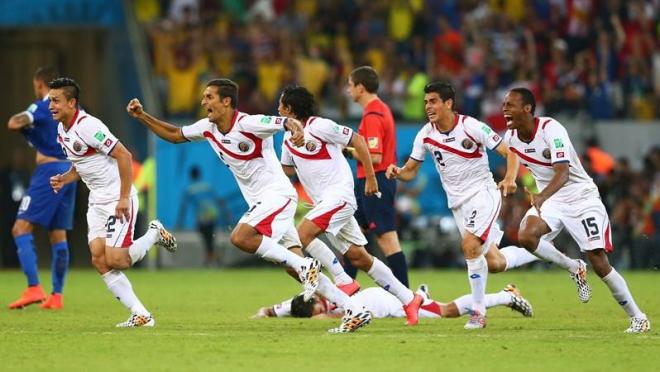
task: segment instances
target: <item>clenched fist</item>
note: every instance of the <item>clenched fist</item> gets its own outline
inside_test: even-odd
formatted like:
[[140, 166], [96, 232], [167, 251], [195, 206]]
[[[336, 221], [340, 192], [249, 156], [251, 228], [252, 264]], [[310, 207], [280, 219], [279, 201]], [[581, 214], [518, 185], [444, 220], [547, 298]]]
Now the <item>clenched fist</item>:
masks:
[[134, 98], [128, 103], [127, 108], [127, 112], [132, 116], [137, 118], [138, 117], [142, 114], [143, 114], [143, 107], [140, 101], [136, 98]]

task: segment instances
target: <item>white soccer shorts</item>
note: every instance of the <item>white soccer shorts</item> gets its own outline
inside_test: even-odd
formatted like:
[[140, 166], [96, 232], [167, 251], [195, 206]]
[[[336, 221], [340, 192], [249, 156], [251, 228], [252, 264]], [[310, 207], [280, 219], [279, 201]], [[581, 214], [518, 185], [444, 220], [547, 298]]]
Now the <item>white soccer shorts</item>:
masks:
[[113, 202], [101, 204], [96, 203], [89, 205], [87, 213], [88, 229], [88, 243], [97, 238], [105, 238], [107, 246], [127, 248], [132, 245], [139, 202], [136, 193], [130, 197], [130, 218], [121, 222], [119, 218], [115, 217], [115, 210], [117, 202]]
[[314, 206], [314, 208], [306, 214], [304, 218], [311, 221], [328, 234], [327, 235], [331, 243], [341, 254], [345, 254], [351, 245], [362, 246], [366, 245], [367, 241], [357, 221], [354, 217], [356, 209], [345, 201], [337, 199], [331, 199], [322, 201]]
[[250, 208], [241, 218], [238, 222], [247, 224], [255, 228], [260, 234], [274, 239], [278, 242], [294, 225], [294, 217], [297, 205], [297, 199], [274, 195], [269, 195], [250, 207]]
[[459, 206], [452, 209], [453, 216], [462, 238], [466, 231], [480, 238], [484, 243], [484, 252], [487, 251], [491, 243], [499, 244], [503, 234], [497, 222], [501, 207], [501, 196], [498, 188], [486, 188], [473, 196]]

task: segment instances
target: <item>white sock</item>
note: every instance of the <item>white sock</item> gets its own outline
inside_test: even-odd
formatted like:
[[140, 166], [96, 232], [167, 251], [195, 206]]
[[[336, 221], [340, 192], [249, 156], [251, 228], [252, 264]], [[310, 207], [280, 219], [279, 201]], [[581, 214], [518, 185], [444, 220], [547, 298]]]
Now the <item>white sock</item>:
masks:
[[145, 315], [149, 315], [149, 313], [134, 293], [131, 283], [121, 270], [112, 270], [102, 275], [102, 277], [108, 288], [117, 299], [134, 314]]
[[319, 284], [317, 290], [318, 293], [324, 297], [329, 301], [333, 303], [338, 307], [347, 310], [357, 311], [360, 310], [353, 302], [350, 297], [340, 290], [332, 283], [328, 277], [321, 273], [319, 279]]
[[485, 298], [485, 291], [487, 280], [488, 271], [487, 262], [484, 256], [482, 255], [473, 259], [466, 259], [468, 271], [468, 275], [470, 286], [472, 290], [472, 301], [473, 299], [472, 309], [478, 311], [483, 315], [486, 315]]
[[146, 233], [141, 237], [133, 242], [133, 244], [129, 247], [128, 252], [131, 259], [131, 264], [133, 265], [137, 262], [144, 258], [146, 254], [156, 242], [158, 240], [159, 232], [155, 229], [148, 229]]
[[280, 264], [286, 265], [294, 269], [299, 273], [301, 270], [301, 266], [303, 266], [307, 263], [305, 258], [297, 255], [279, 244], [274, 240], [266, 236], [262, 236], [262, 242], [255, 253], [266, 260]]
[[630, 317], [645, 317], [645, 316], [638, 307], [635, 302], [624, 278], [613, 268], [609, 274], [602, 278], [602, 280], [609, 288], [614, 298], [628, 315]]
[[[507, 292], [502, 291], [492, 294], [485, 294], [485, 300], [486, 308], [497, 306], [506, 306], [510, 305], [511, 301], [511, 296]], [[473, 304], [472, 295], [463, 295], [453, 301], [457, 307], [460, 315], [463, 315], [470, 312], [473, 308]]]
[[324, 242], [317, 238], [316, 238], [304, 248], [308, 254], [320, 261], [320, 262], [330, 273], [333, 276], [335, 284], [343, 285], [352, 283], [353, 279], [345, 272], [343, 267], [334, 253]]
[[378, 284], [378, 285], [398, 298], [403, 305], [407, 305], [413, 300], [414, 296], [413, 292], [402, 284], [394, 275], [390, 268], [377, 258], [373, 256], [373, 263], [367, 274]]
[[574, 260], [568, 257], [564, 254], [556, 249], [551, 243], [543, 239], [539, 239], [539, 244], [536, 250], [531, 253], [540, 258], [553, 263], [573, 273], [577, 272], [578, 268], [579, 268], [577, 260]]
[[539, 260], [539, 258], [531, 253], [525, 249], [521, 247], [512, 246], [508, 246], [500, 249], [500, 253], [505, 257], [507, 263], [506, 266], [505, 271], [522, 266], [531, 262]]

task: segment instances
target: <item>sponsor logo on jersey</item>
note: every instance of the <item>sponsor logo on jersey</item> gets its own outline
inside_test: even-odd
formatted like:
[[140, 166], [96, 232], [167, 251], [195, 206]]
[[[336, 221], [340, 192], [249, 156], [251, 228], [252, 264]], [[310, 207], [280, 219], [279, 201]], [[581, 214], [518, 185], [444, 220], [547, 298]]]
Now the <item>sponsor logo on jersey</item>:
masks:
[[270, 123], [271, 121], [271, 117], [269, 116], [264, 116], [260, 121], [260, 122], [265, 124], [266, 123]]
[[474, 147], [474, 143], [468, 139], [464, 139], [461, 143], [462, 147], [469, 150], [470, 149], [473, 147]]
[[559, 158], [564, 158], [564, 152], [557, 152], [556, 157]]
[[593, 241], [600, 240], [600, 236], [593, 236], [589, 238], [588, 241]]
[[113, 144], [113, 141], [109, 138], [104, 142], [104, 146], [109, 147]]
[[377, 137], [368, 137], [368, 147], [372, 149], [374, 149], [378, 147], [379, 142], [379, 138]]
[[528, 149], [524, 149], [524, 153], [535, 153], [535, 148], [526, 148]]
[[495, 134], [491, 137], [494, 142], [498, 142], [500, 140], [500, 136], [496, 134]]
[[443, 143], [446, 143], [453, 142], [457, 139], [454, 137], [448, 137], [450, 138], [443, 139]]
[[283, 120], [283, 118], [279, 117], [277, 119], [276, 117], [275, 124], [278, 125], [282, 124]]
[[106, 136], [102, 131], [98, 131], [94, 136], [94, 138], [98, 140], [99, 142], [103, 141], [103, 140]]
[[482, 129], [486, 134], [490, 134], [492, 132], [491, 128], [487, 127], [489, 126], [483, 125], [482, 124]]
[[546, 149], [543, 150], [542, 154], [545, 159], [550, 159], [551, 157], [550, 150], [546, 148]]
[[342, 132], [344, 135], [348, 135], [350, 133], [350, 129], [345, 127], [344, 127]]
[[564, 146], [563, 142], [562, 142], [561, 138], [557, 138], [555, 139], [554, 140], [554, 144], [555, 148], [563, 148]]
[[242, 152], [247, 152], [249, 149], [249, 144], [246, 142], [240, 142], [238, 145], [238, 149]]
[[317, 146], [315, 142], [309, 141], [307, 143], [306, 141], [305, 149], [306, 147], [307, 151], [311, 152], [315, 151]]
[[37, 107], [37, 105], [33, 103], [33, 104], [30, 105], [27, 110], [28, 111], [32, 113], [34, 113], [36, 111]]
[[76, 141], [75, 141], [73, 145], [73, 149], [76, 151], [81, 151], [82, 149], [82, 144], [80, 142]]
[[221, 143], [226, 144], [230, 144], [231, 142], [231, 140], [227, 139], [223, 139], [222, 138]]

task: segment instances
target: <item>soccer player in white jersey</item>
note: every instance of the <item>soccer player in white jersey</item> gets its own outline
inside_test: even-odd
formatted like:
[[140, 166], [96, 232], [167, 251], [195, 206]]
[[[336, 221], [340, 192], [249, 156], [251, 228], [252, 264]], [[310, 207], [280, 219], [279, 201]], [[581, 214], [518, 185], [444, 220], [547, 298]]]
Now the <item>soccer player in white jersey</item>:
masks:
[[156, 220], [150, 222], [148, 232], [133, 242], [134, 229], [138, 208], [137, 192], [132, 185], [131, 154], [109, 130], [103, 122], [89, 114], [80, 111], [79, 104], [80, 89], [76, 82], [68, 78], [58, 78], [49, 83], [50, 110], [55, 120], [59, 121], [58, 130], [58, 141], [72, 165], [68, 172], [50, 177], [50, 184], [55, 192], [59, 192], [65, 185], [81, 179], [90, 190], [87, 215], [88, 227], [88, 240], [93, 264], [114, 296], [132, 312], [127, 321], [117, 324], [117, 327], [127, 327], [154, 326], [155, 320], [134, 293], [131, 283], [122, 271], [142, 259], [154, 243], [174, 253], [177, 247], [175, 238]]
[[[299, 295], [293, 298], [272, 306], [260, 308], [252, 318], [279, 317], [285, 317], [289, 316], [305, 318], [309, 317], [319, 319], [340, 316], [341, 310], [321, 296], [315, 295], [309, 302]], [[407, 317], [398, 299], [390, 293], [379, 287], [370, 287], [351, 296], [355, 302], [359, 303], [371, 312], [374, 318], [398, 318]], [[433, 300], [430, 296], [427, 285], [421, 284], [415, 293], [424, 299], [418, 315], [423, 318], [456, 318], [470, 313], [472, 309], [472, 296], [468, 294], [460, 297], [449, 303], [443, 303]], [[496, 293], [486, 294], [486, 307], [504, 306], [509, 307], [527, 317], [533, 316], [533, 307], [522, 295], [518, 288], [512, 284], [508, 284], [500, 291]]]
[[[613, 296], [630, 318], [630, 326], [625, 332], [630, 333], [642, 333], [650, 330], [650, 323], [646, 316], [637, 306], [624, 279], [609, 263], [606, 252], [612, 252], [611, 230], [608, 215], [602, 202], [596, 185], [584, 169], [564, 127], [557, 121], [549, 117], [535, 117], [535, 98], [527, 88], [516, 88], [509, 91], [505, 96], [502, 108], [508, 129], [505, 138], [505, 144], [520, 158], [520, 162], [529, 169], [536, 180], [540, 193], [531, 195], [532, 206], [521, 222], [518, 241], [528, 250], [535, 253], [541, 250], [553, 248], [550, 243], [564, 227], [587, 256], [595, 272], [609, 288]], [[559, 259], [556, 263], [571, 270], [571, 260]]]
[[[462, 246], [467, 265], [469, 282], [472, 290], [473, 302], [472, 316], [465, 326], [466, 329], [477, 329], [486, 327], [485, 291], [488, 271], [488, 263], [485, 255], [489, 248], [494, 247], [499, 243], [503, 234], [496, 221], [500, 211], [501, 197], [498, 188], [502, 190], [504, 196], [516, 192], [517, 158], [510, 155], [505, 146], [500, 146], [502, 139], [485, 124], [471, 117], [459, 114], [453, 111], [455, 92], [451, 85], [441, 82], [432, 82], [425, 87], [425, 108], [429, 121], [419, 132], [415, 139], [410, 157], [403, 168], [392, 164], [387, 168], [386, 176], [408, 182], [416, 176], [427, 152], [431, 153], [448, 199], [448, 203], [463, 239]], [[496, 186], [488, 164], [486, 148], [494, 150], [507, 159], [507, 171], [504, 179]], [[512, 255], [520, 255], [521, 249], [506, 248]]]
[[304, 125], [305, 146], [297, 148], [292, 144], [290, 134], [285, 134], [283, 141], [281, 161], [285, 173], [290, 176], [297, 175], [314, 205], [298, 226], [298, 233], [304, 249], [312, 256], [322, 261], [327, 268], [331, 268], [335, 265], [342, 268], [334, 255], [317, 236], [328, 233], [335, 237], [341, 254], [348, 258], [353, 266], [364, 271], [380, 286], [391, 293], [398, 299], [405, 310], [408, 325], [416, 325], [418, 321], [418, 314], [423, 298], [415, 294], [395, 277], [391, 269], [377, 258], [369, 254], [364, 246], [367, 242], [354, 216], [357, 206], [355, 195], [352, 171], [342, 151], [346, 145], [355, 148], [357, 159], [362, 162], [366, 174], [365, 195], [375, 195], [378, 191], [378, 186], [365, 139], [350, 128], [338, 124], [331, 120], [315, 116], [316, 104], [313, 96], [305, 87], [291, 86], [284, 89], [280, 98], [278, 110], [280, 115], [300, 120]]
[[[231, 243], [245, 252], [258, 255], [267, 260], [288, 266], [297, 272], [303, 284], [305, 297], [310, 298], [317, 289], [323, 295], [346, 305], [347, 315], [342, 321], [341, 331], [353, 331], [369, 322], [370, 314], [360, 308], [353, 307], [350, 298], [333, 285], [331, 281], [320, 272], [319, 260], [300, 257], [278, 243], [285, 234], [296, 234], [293, 219], [297, 205], [297, 195], [291, 183], [284, 173], [275, 153], [272, 135], [287, 128], [291, 133], [291, 142], [298, 147], [304, 143], [303, 127], [298, 120], [264, 115], [250, 115], [240, 112], [236, 108], [238, 101], [238, 84], [228, 79], [216, 79], [208, 82], [203, 94], [201, 105], [207, 110], [207, 117], [187, 126], [181, 128], [160, 120], [145, 112], [138, 99], [131, 100], [126, 108], [129, 114], [135, 117], [161, 138], [172, 143], [207, 140], [220, 159], [226, 164], [234, 176], [249, 207], [231, 234]], [[358, 322], [360, 326], [347, 329], [343, 326]]]

